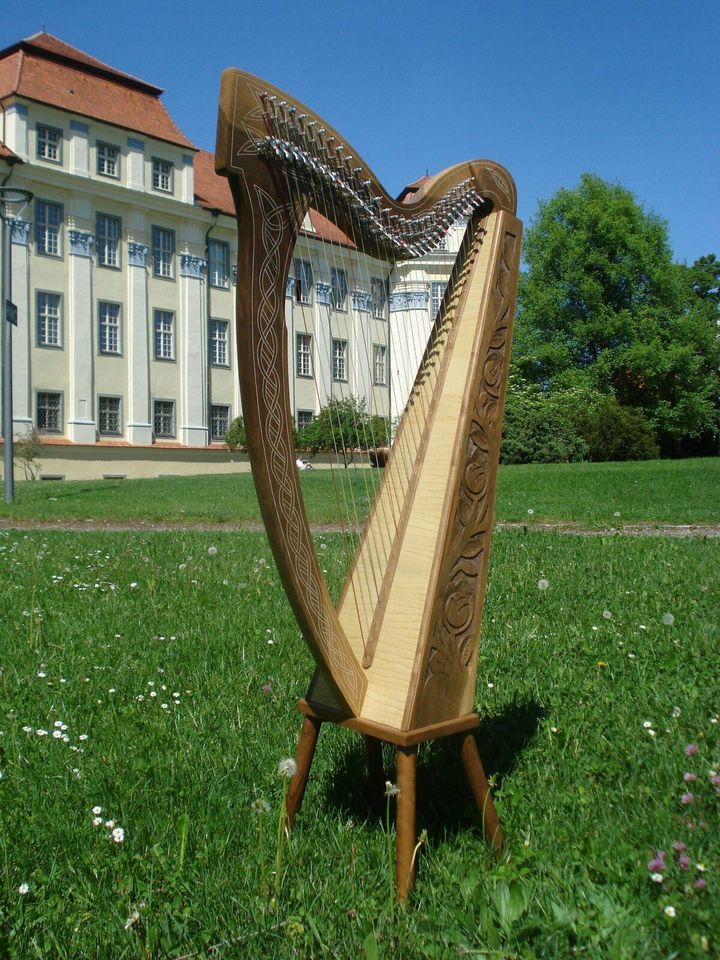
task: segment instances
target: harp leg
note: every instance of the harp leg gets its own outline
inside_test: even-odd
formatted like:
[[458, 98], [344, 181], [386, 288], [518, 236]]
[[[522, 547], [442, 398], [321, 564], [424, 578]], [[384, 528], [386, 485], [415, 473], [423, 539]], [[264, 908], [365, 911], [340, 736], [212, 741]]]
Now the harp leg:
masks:
[[504, 840], [499, 821], [493, 802], [489, 785], [484, 770], [475, 739], [471, 731], [459, 735], [461, 757], [474, 799], [482, 818], [483, 828], [486, 838], [491, 842], [495, 857], [499, 857], [504, 844]]
[[385, 773], [383, 764], [382, 747], [382, 742], [378, 739], [369, 735], [364, 736], [370, 789], [373, 800], [379, 800], [383, 795], [385, 788]]
[[293, 826], [297, 814], [301, 806], [322, 722], [319, 718], [306, 716], [303, 721], [295, 758], [297, 767], [296, 772], [291, 781], [286, 798], [286, 821], [289, 828]]
[[416, 840], [416, 772], [417, 746], [397, 748], [397, 785], [399, 789], [397, 800], [397, 895], [400, 902], [404, 902], [414, 885], [415, 866], [413, 862], [413, 856]]

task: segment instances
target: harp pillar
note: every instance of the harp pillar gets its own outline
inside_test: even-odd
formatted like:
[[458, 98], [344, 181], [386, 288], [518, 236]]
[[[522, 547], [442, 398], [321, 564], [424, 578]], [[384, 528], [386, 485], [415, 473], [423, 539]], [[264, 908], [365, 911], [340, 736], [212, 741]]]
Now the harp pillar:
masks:
[[365, 738], [370, 784], [378, 798], [384, 789], [384, 775], [381, 750], [383, 741], [396, 746], [396, 778], [398, 791], [396, 809], [396, 878], [398, 899], [403, 903], [413, 889], [415, 877], [417, 762], [417, 749], [420, 743], [451, 737], [456, 741], [464, 769], [481, 819], [483, 830], [496, 858], [500, 856], [504, 841], [491, 793], [473, 733], [479, 725], [479, 716], [472, 714], [409, 731], [401, 731], [358, 718], [341, 716], [333, 712], [320, 711], [303, 699], [298, 702], [298, 710], [304, 717], [296, 754], [297, 771], [291, 782], [286, 801], [287, 827], [292, 827], [300, 810], [322, 723], [330, 722], [364, 734]]

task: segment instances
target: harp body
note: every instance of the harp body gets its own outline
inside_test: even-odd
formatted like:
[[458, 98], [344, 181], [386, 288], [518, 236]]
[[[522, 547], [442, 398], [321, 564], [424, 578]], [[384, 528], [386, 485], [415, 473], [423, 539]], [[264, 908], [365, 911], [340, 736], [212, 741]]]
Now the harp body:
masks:
[[[520, 253], [521, 225], [515, 216], [516, 194], [510, 174], [493, 162], [476, 161], [452, 167], [427, 181], [408, 204], [391, 200], [370, 169], [328, 124], [273, 86], [239, 70], [227, 70], [222, 79], [216, 158], [217, 170], [229, 179], [238, 214], [237, 338], [242, 404], [254, 479], [267, 532], [290, 603], [318, 667], [307, 697], [311, 709], [361, 724], [362, 729], [393, 730], [400, 737], [470, 716], [473, 706], [480, 628], [487, 570], [502, 419]], [[458, 216], [470, 219], [466, 236], [437, 317], [340, 600], [335, 607], [325, 585], [302, 502], [295, 461], [290, 404], [285, 292], [299, 230], [310, 206], [328, 217], [370, 256], [387, 261], [410, 259], [432, 249]]]

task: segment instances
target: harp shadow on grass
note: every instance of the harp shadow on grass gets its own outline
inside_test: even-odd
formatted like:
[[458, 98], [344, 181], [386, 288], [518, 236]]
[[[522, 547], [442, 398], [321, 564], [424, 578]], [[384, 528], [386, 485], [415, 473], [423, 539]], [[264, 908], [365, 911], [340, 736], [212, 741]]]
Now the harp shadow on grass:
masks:
[[[424, 828], [434, 838], [480, 826], [480, 816], [474, 803], [461, 760], [458, 742], [453, 736], [419, 746], [418, 754], [416, 798], [418, 832]], [[534, 737], [545, 714], [544, 709], [534, 700], [511, 705], [499, 715], [483, 719], [475, 736], [487, 777], [495, 776], [496, 790], [522, 759], [522, 754]], [[321, 801], [329, 811], [374, 823], [385, 814], [385, 796], [372, 796], [368, 780], [363, 737], [347, 731], [347, 744], [332, 773], [321, 786]], [[394, 782], [395, 748], [385, 744], [384, 755], [386, 778]]]

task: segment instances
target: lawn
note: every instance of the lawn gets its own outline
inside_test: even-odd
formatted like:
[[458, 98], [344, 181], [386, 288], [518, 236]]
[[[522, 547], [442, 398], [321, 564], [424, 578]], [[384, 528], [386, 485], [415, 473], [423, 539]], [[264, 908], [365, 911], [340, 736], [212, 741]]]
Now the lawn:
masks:
[[[500, 467], [496, 511], [497, 520], [530, 523], [566, 521], [590, 527], [620, 527], [626, 523], [708, 524], [720, 521], [720, 457], [693, 460], [512, 466]], [[244, 524], [258, 521], [258, 507], [250, 474], [127, 480], [17, 483], [15, 504], [0, 503], [0, 517], [18, 520], [136, 522], [179, 524], [190, 522]], [[343, 513], [338, 504], [349, 504], [351, 515], [363, 517], [373, 497], [373, 487], [381, 475], [375, 470], [306, 471], [301, 477], [309, 519], [316, 523], [332, 523]]]
[[[264, 535], [250, 532], [1, 532], [0, 553], [0, 957], [19, 958], [221, 957], [226, 958], [393, 957], [654, 958], [715, 956], [720, 942], [720, 798], [712, 771], [720, 771], [717, 608], [720, 540], [581, 536], [515, 530], [494, 536], [476, 704], [483, 719], [479, 740], [508, 840], [507, 859], [496, 866], [488, 855], [456, 756], [442, 743], [422, 748], [418, 776], [418, 828], [428, 830], [411, 911], [390, 910], [383, 800], [368, 796], [361, 739], [347, 731], [323, 728], [304, 806], [282, 862], [275, 896], [276, 836], [281, 793], [277, 762], [293, 753], [300, 722], [293, 705], [306, 688], [312, 665], [283, 598]], [[338, 535], [324, 534], [324, 563], [336, 588], [344, 574]], [[540, 486], [526, 502], [541, 513]]]

